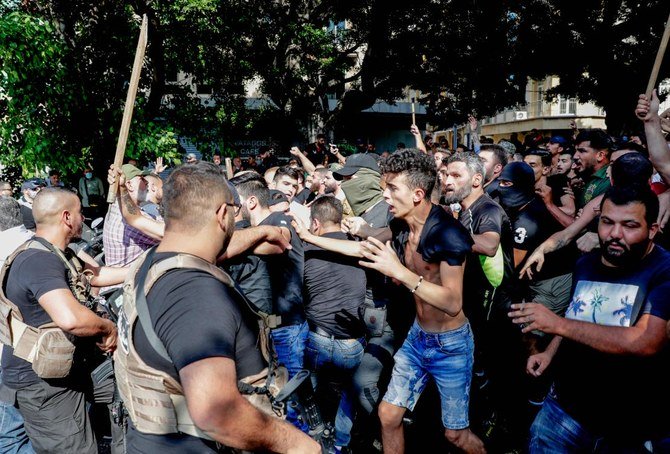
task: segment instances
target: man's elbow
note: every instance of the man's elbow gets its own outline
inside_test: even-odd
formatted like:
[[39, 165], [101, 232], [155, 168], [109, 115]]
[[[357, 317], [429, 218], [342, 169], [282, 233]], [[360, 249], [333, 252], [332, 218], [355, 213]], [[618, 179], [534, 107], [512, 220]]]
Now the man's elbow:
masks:
[[57, 320], [54, 320], [54, 323], [62, 330], [68, 333], [76, 333], [79, 329], [84, 328], [81, 322], [74, 314], [68, 312], [66, 313], [61, 313]]
[[195, 425], [201, 430], [217, 441], [227, 446], [234, 447], [241, 447], [245, 445], [244, 440], [240, 440], [240, 428], [237, 423], [243, 411], [244, 402], [242, 397], [238, 395], [223, 399], [209, 400], [200, 405], [193, 406], [189, 406], [189, 413]]
[[634, 356], [644, 357], [648, 357], [656, 355], [662, 349], [662, 344], [650, 343], [645, 344], [634, 342], [630, 347], [627, 353]]

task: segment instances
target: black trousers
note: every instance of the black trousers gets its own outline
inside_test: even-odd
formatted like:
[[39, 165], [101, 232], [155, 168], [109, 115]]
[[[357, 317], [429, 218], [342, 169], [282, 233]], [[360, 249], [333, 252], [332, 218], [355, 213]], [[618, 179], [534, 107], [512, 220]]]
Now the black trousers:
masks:
[[36, 453], [59, 453], [94, 454], [98, 452], [95, 438], [87, 411], [84, 393], [67, 388], [52, 386], [45, 381], [37, 383], [16, 391], [16, 401], [18, 409], [24, 419], [25, 429]]

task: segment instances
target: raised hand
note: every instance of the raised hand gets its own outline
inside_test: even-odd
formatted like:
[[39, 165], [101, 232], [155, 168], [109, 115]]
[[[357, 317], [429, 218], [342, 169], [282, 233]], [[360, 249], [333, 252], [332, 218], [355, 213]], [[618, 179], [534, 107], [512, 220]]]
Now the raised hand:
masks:
[[155, 174], [159, 174], [166, 170], [167, 168], [168, 167], [164, 165], [163, 161], [163, 157], [157, 157], [157, 158], [154, 164], [154, 172]]
[[420, 137], [421, 135], [421, 133], [417, 125], [413, 124], [412, 124], [410, 128], [410, 131], [412, 135], [416, 137]]
[[478, 126], [478, 121], [473, 115], [469, 115], [468, 118], [468, 122], [471, 131], [476, 131]]

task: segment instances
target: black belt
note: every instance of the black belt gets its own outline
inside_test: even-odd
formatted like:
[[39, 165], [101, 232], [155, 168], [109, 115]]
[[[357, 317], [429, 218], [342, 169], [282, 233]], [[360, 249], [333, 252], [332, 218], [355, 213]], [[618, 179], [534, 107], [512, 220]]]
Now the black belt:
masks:
[[318, 335], [332, 339], [339, 340], [352, 339], [356, 339], [355, 337], [349, 336], [334, 335], [327, 331], [317, 325], [310, 324], [309, 326], [311, 331]]

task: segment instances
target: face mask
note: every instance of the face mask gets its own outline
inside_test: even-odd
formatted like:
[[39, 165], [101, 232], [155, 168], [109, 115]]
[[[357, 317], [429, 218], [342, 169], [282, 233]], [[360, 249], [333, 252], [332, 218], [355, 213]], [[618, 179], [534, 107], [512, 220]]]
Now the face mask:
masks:
[[87, 172], [85, 175], [85, 176], [87, 179], [91, 179], [93, 176], [94, 175], [90, 172]]
[[507, 187], [499, 186], [498, 191], [501, 205], [506, 209], [512, 210], [517, 209], [521, 207], [530, 201], [534, 196], [512, 186]]
[[371, 207], [383, 199], [380, 183], [381, 178], [379, 173], [370, 169], [362, 168], [356, 172], [356, 177], [342, 183], [340, 187], [344, 192], [347, 199], [355, 215], [359, 216]]

